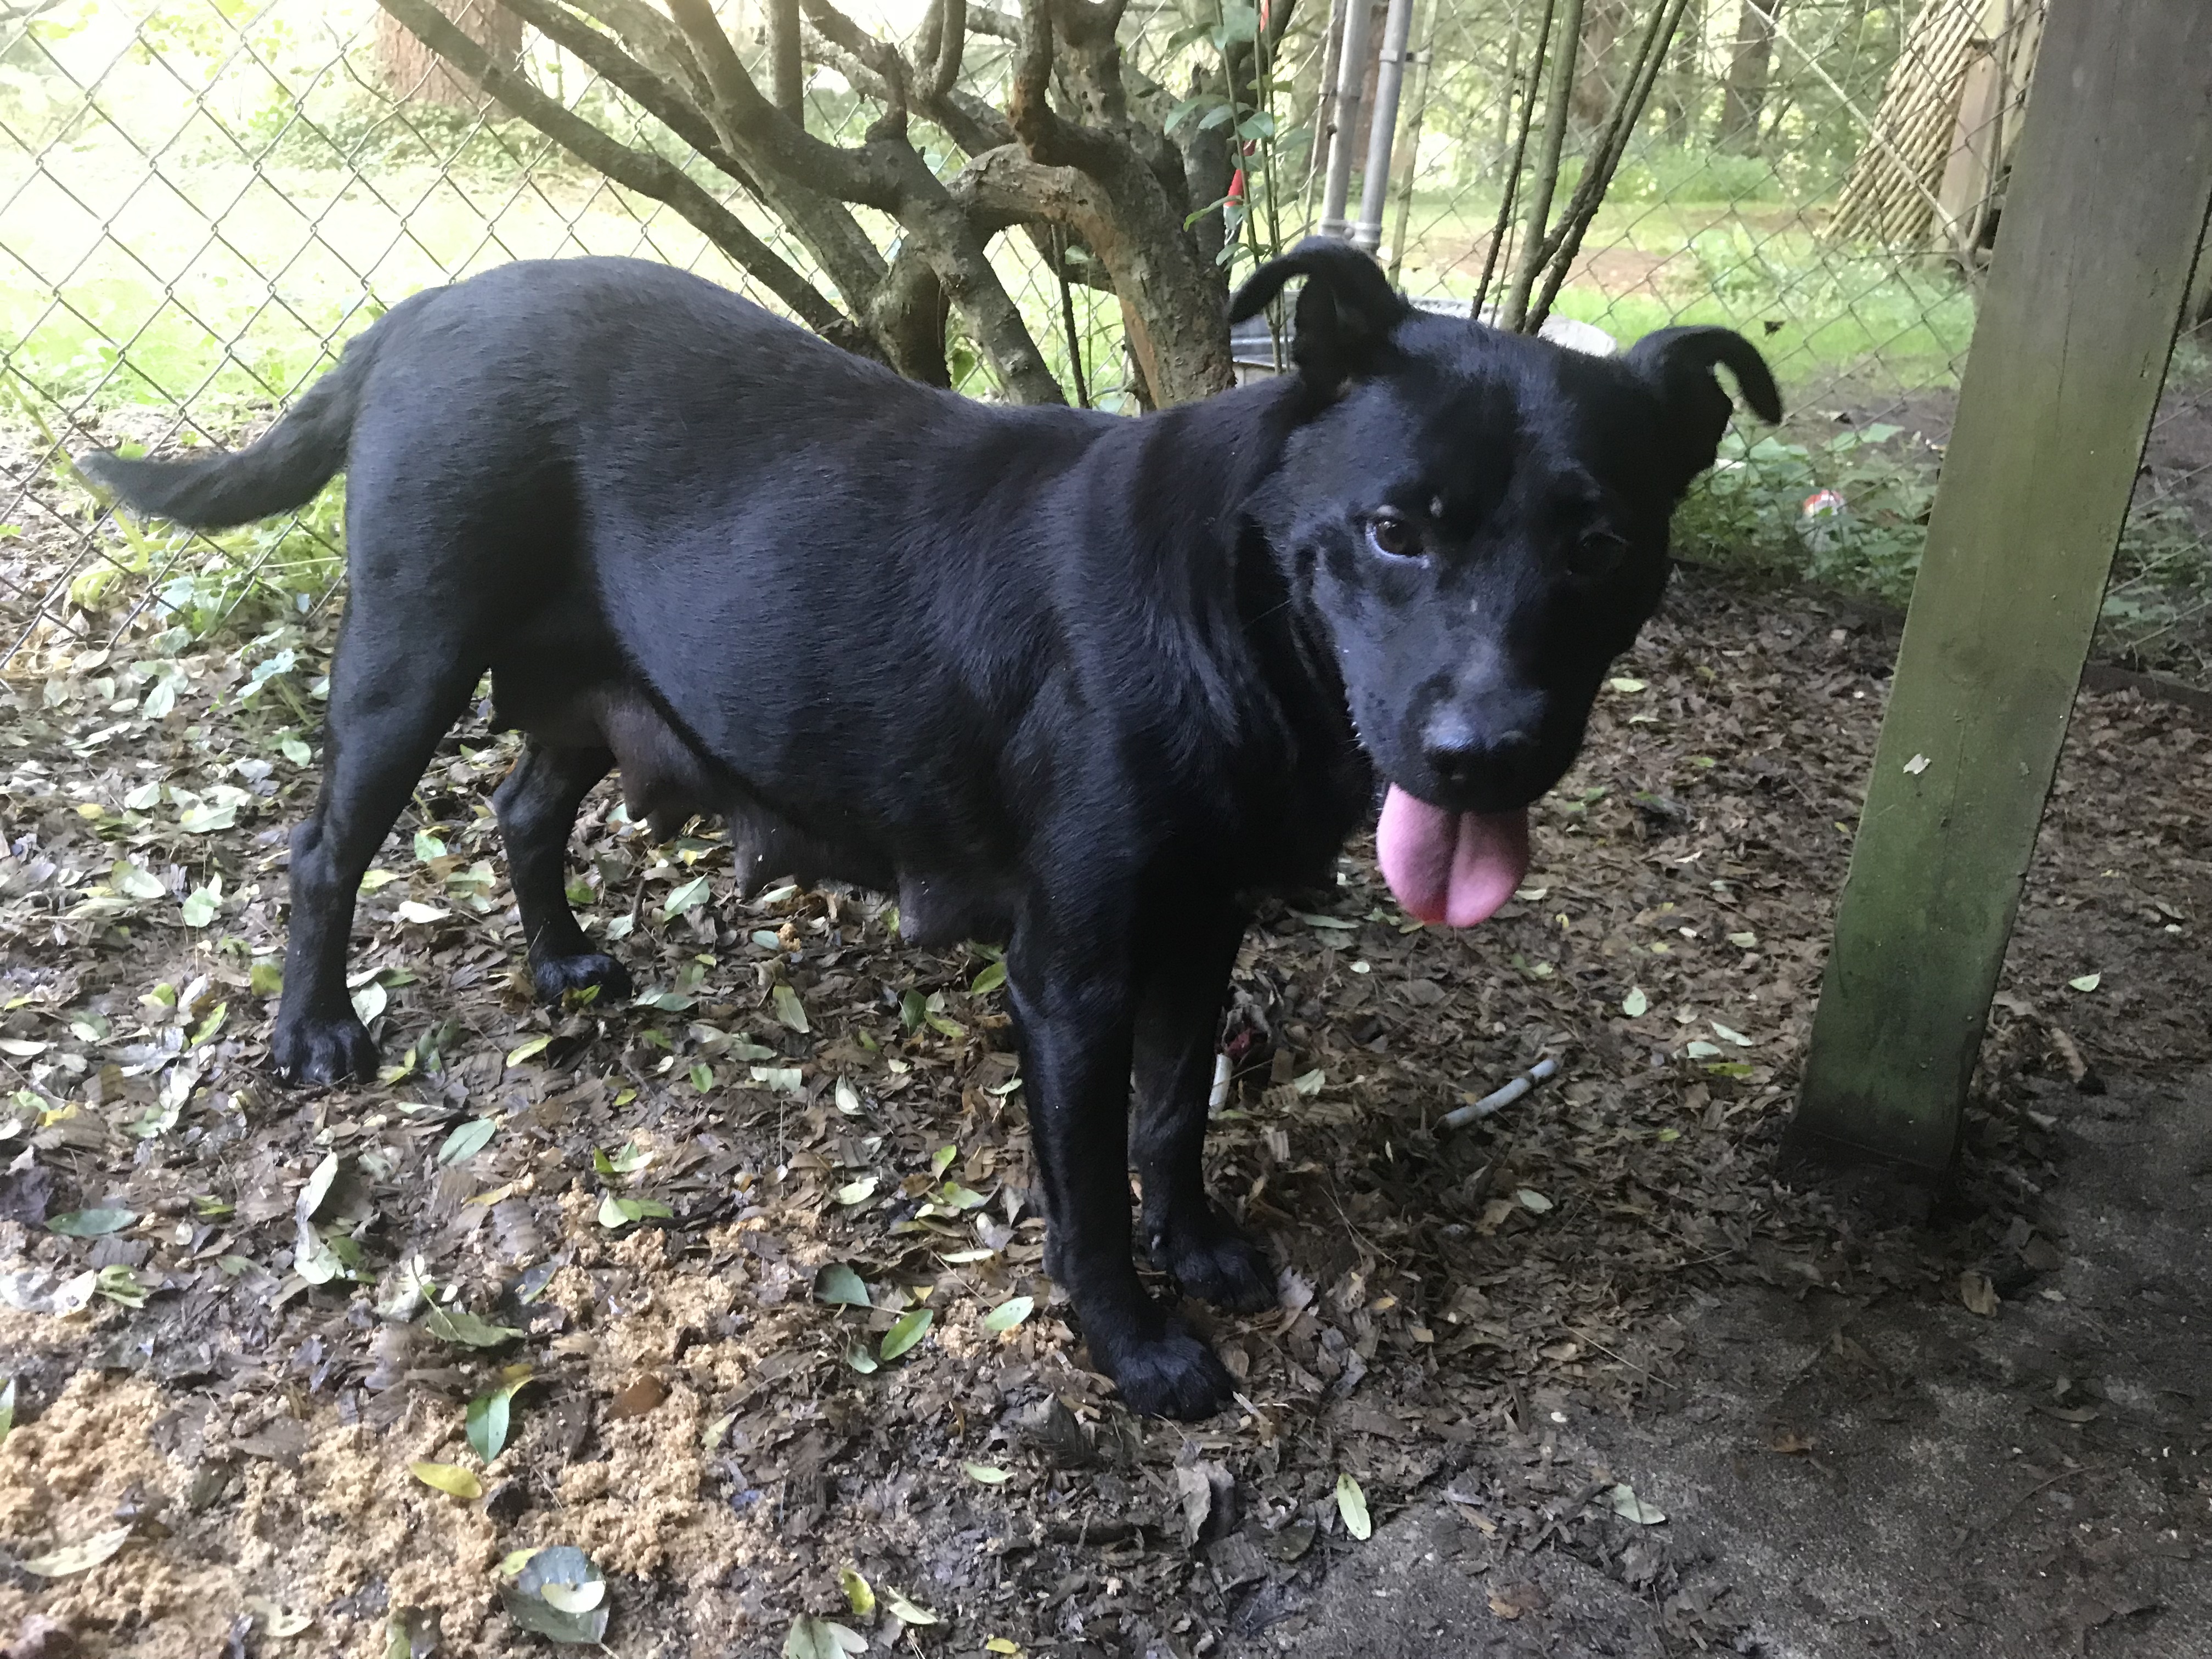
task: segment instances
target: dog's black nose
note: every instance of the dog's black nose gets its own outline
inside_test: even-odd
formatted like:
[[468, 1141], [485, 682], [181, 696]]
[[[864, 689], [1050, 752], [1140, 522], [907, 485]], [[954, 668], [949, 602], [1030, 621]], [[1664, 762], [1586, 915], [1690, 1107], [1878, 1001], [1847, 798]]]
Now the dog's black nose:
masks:
[[1527, 724], [1516, 724], [1503, 729], [1479, 726], [1462, 712], [1446, 709], [1431, 717], [1424, 733], [1423, 759], [1439, 781], [1449, 787], [1463, 787], [1480, 781], [1485, 772], [1515, 767], [1523, 762], [1535, 747], [1535, 733]]

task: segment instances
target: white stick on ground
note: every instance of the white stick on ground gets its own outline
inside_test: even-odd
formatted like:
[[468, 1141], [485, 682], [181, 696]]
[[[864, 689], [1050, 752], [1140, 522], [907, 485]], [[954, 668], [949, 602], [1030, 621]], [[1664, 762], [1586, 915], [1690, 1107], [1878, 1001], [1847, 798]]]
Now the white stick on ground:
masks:
[[1548, 1057], [1492, 1092], [1471, 1103], [1452, 1110], [1438, 1121], [1437, 1132], [1455, 1129], [1486, 1119], [1521, 1099], [1558, 1073], [1559, 1062]]

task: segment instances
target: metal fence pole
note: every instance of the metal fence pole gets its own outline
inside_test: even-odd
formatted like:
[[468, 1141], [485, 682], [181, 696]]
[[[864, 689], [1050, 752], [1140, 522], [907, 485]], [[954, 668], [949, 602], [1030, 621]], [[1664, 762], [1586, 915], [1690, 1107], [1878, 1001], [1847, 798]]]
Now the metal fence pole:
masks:
[[1350, 228], [1345, 217], [1353, 153], [1358, 137], [1371, 9], [1370, 0], [1347, 0], [1340, 52], [1335, 119], [1324, 187], [1319, 234], [1343, 240]]
[[1389, 174], [1413, 6], [1413, 0], [1389, 0], [1363, 182], [1359, 221], [1352, 238], [1356, 246], [1372, 253], [1381, 246], [1383, 216], [1388, 202]]

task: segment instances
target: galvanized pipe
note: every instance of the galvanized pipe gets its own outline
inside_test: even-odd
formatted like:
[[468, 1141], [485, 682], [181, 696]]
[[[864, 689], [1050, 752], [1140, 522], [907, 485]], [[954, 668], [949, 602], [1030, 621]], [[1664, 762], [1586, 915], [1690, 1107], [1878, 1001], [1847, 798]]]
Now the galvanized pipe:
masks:
[[1334, 122], [1325, 181], [1319, 234], [1342, 240], [1351, 228], [1345, 216], [1354, 149], [1358, 138], [1371, 7], [1370, 0], [1346, 0], [1340, 57]]
[[1364, 176], [1359, 221], [1352, 236], [1354, 245], [1371, 253], [1379, 249], [1389, 191], [1389, 179], [1414, 0], [1389, 0]]

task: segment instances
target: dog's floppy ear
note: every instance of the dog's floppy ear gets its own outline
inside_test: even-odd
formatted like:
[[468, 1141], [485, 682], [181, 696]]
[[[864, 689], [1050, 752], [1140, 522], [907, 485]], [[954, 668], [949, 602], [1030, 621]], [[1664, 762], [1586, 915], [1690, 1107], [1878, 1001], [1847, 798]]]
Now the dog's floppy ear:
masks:
[[1343, 241], [1316, 236], [1306, 238], [1287, 253], [1259, 267], [1231, 298], [1229, 315], [1232, 325], [1261, 312], [1295, 276], [1306, 278], [1296, 310], [1291, 356], [1303, 378], [1322, 390], [1333, 392], [1350, 378], [1372, 367], [1395, 325], [1413, 313], [1412, 306], [1393, 289], [1373, 258]]
[[1712, 464], [1734, 404], [1712, 372], [1720, 366], [1732, 372], [1743, 398], [1760, 417], [1778, 423], [1784, 415], [1778, 389], [1761, 353], [1739, 333], [1723, 326], [1693, 325], [1664, 328], [1644, 336], [1628, 353], [1627, 364], [1659, 386], [1671, 411], [1681, 423], [1676, 434], [1685, 483]]

